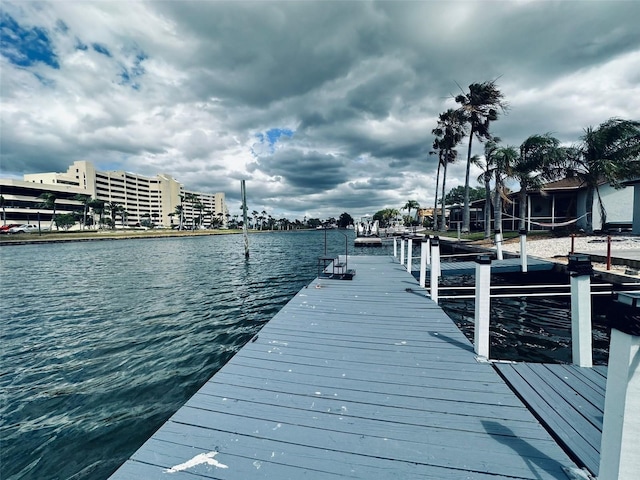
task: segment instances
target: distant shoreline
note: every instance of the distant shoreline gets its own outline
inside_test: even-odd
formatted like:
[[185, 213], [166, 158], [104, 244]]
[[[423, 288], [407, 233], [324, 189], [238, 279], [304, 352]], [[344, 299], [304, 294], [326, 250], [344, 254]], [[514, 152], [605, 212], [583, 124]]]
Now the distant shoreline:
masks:
[[[203, 236], [241, 234], [243, 230], [217, 230], [195, 231], [184, 231], [174, 230], [170, 231], [156, 230], [137, 231], [107, 230], [99, 231], [60, 233], [45, 233], [41, 235], [35, 233], [15, 235], [3, 235], [0, 239], [0, 246], [53, 243], [118, 240], [139, 239], [148, 239]], [[250, 233], [260, 232], [251, 230]]]

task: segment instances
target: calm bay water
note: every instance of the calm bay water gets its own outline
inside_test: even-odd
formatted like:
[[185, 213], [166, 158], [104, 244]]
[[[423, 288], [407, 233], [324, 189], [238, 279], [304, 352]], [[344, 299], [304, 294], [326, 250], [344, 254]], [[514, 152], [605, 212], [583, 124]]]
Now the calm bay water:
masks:
[[[105, 479], [270, 319], [286, 302], [317, 275], [316, 257], [324, 254], [324, 231], [260, 233], [250, 236], [251, 258], [245, 261], [241, 235], [30, 245], [0, 248], [1, 309], [0, 420], [0, 477], [4, 479]], [[494, 313], [499, 325], [494, 334], [495, 341], [522, 359], [538, 359], [537, 346], [562, 353], [550, 357], [565, 362], [568, 320], [567, 309], [553, 300], [539, 299], [530, 302], [508, 301]], [[341, 232], [328, 231], [328, 255], [344, 254], [345, 238]], [[468, 303], [449, 302], [446, 310], [466, 330]], [[391, 245], [380, 248], [361, 248], [355, 253], [392, 255]], [[347, 241], [350, 254], [354, 253], [352, 231]], [[518, 331], [516, 339], [507, 334]]]

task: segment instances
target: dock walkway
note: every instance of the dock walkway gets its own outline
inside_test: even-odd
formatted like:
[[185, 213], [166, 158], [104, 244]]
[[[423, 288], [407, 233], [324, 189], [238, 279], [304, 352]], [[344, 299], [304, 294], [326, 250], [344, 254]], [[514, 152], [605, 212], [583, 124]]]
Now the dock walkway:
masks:
[[419, 289], [417, 281], [392, 258], [379, 256], [349, 256], [349, 267], [357, 270], [353, 281], [318, 279], [302, 290], [115, 473], [112, 479], [202, 478], [225, 479], [271, 478], [280, 480], [356, 478], [365, 479], [552, 479], [566, 478], [565, 470], [577, 467], [489, 364], [477, 362], [472, 346], [447, 315]]

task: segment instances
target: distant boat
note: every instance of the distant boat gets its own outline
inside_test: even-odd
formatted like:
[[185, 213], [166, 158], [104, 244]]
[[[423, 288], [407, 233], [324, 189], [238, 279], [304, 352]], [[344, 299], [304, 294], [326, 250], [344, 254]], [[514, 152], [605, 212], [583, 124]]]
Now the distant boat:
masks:
[[372, 220], [370, 216], [367, 215], [358, 222], [355, 227], [356, 233], [356, 237], [354, 241], [354, 246], [382, 246], [382, 240], [380, 237], [379, 220]]

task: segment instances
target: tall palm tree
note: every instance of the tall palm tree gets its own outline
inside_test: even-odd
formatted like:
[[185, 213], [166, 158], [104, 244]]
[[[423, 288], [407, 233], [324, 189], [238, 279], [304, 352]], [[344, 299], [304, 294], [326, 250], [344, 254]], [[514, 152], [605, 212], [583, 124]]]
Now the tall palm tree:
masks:
[[465, 180], [463, 219], [462, 232], [468, 232], [470, 225], [469, 188], [469, 181], [472, 153], [472, 144], [474, 136], [481, 142], [485, 139], [492, 139], [489, 131], [490, 123], [498, 119], [498, 110], [505, 111], [506, 104], [503, 100], [503, 95], [497, 87], [494, 80], [469, 85], [469, 92], [455, 96], [455, 101], [460, 104], [459, 111], [465, 116], [466, 122], [470, 127]]
[[615, 188], [620, 188], [622, 180], [640, 177], [640, 121], [612, 118], [600, 124], [597, 128], [589, 127], [585, 129], [578, 146], [567, 150], [568, 154], [565, 160], [565, 171], [578, 177], [587, 188], [587, 193], [585, 201], [586, 223], [586, 231], [590, 234], [593, 230], [593, 209], [594, 197], [596, 197], [603, 227], [606, 222], [606, 211], [600, 195], [599, 186], [604, 182], [608, 183]]
[[476, 155], [475, 161], [472, 156], [472, 163], [476, 163], [482, 170], [482, 174], [478, 177], [478, 181], [484, 183], [485, 191], [485, 238], [489, 238], [491, 235], [491, 190], [490, 184], [491, 180], [495, 178], [496, 192], [498, 189], [501, 172], [499, 172], [495, 154], [498, 149], [499, 138], [495, 137], [494, 139], [490, 140], [485, 144], [484, 153], [484, 160], [479, 159]]
[[43, 199], [41, 206], [44, 208], [53, 210], [51, 219], [50, 230], [52, 230], [55, 221], [56, 211], [56, 205], [57, 196], [53, 193], [49, 192], [45, 192], [41, 194], [40, 193], [39, 198]]
[[521, 187], [518, 196], [519, 210], [519, 229], [526, 229], [527, 192], [539, 190], [545, 181], [555, 176], [560, 166], [564, 164], [565, 150], [559, 147], [559, 142], [550, 133], [533, 135], [529, 137], [520, 145], [519, 152], [514, 152], [515, 148], [511, 147], [503, 154], [510, 157], [508, 177], [517, 181]]
[[438, 147], [443, 153], [442, 157], [443, 167], [442, 194], [442, 202], [440, 228], [441, 232], [446, 230], [445, 211], [445, 190], [448, 164], [455, 162], [457, 155], [457, 151], [455, 148], [466, 134], [466, 115], [459, 110], [449, 109], [439, 115], [437, 126], [432, 132], [438, 140]]
[[121, 206], [121, 205], [116, 202], [112, 201], [108, 201], [105, 206], [106, 210], [110, 213], [111, 217], [111, 228], [115, 230], [116, 221], [116, 217], [118, 213]]
[[104, 212], [105, 206], [105, 201], [98, 199], [93, 199], [88, 202], [89, 209], [90, 207], [92, 211], [93, 222], [95, 225], [95, 215], [98, 215], [99, 220], [98, 223], [99, 225], [102, 224], [102, 220]]
[[83, 219], [81, 223], [82, 227], [82, 229], [84, 229], [86, 225], [88, 212], [89, 208], [89, 204], [91, 200], [91, 196], [82, 194], [78, 194], [73, 197], [73, 199], [82, 203], [83, 205]]

